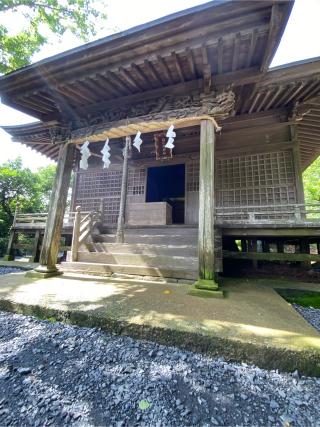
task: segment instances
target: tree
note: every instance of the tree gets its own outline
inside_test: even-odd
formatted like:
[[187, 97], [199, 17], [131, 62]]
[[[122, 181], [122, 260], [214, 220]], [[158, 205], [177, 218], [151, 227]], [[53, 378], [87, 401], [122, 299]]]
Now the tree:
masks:
[[304, 189], [305, 195], [305, 199], [307, 203], [311, 203], [320, 202], [320, 157], [318, 157], [305, 171], [303, 174]]
[[96, 34], [98, 23], [106, 19], [106, 15], [101, 11], [105, 6], [105, 0], [100, 0], [95, 5], [94, 0], [0, 0], [0, 14], [20, 13], [24, 18], [26, 26], [17, 33], [12, 33], [7, 25], [0, 25], [0, 73], [6, 73], [29, 64], [33, 54], [39, 51], [43, 45], [48, 42], [48, 37], [53, 33], [60, 37], [68, 30], [75, 35], [86, 42], [90, 37]]
[[21, 159], [17, 158], [16, 160], [7, 162], [0, 166], [0, 253], [3, 253], [6, 247], [9, 231], [13, 220], [17, 202], [19, 202], [19, 211], [28, 213], [37, 212], [43, 212], [47, 211], [56, 167], [53, 165], [40, 169], [36, 172], [32, 172], [29, 168], [23, 168]]

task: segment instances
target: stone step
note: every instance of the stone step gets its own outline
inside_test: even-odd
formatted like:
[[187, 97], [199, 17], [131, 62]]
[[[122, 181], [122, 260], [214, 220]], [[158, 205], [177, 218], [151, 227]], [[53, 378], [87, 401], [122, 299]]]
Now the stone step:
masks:
[[160, 266], [156, 267], [136, 265], [126, 265], [102, 263], [86, 262], [63, 262], [61, 265], [61, 270], [65, 272], [103, 276], [107, 276], [108, 277], [115, 273], [123, 274], [158, 277], [194, 280], [197, 278], [197, 272], [189, 270], [176, 268], [172, 269], [165, 266]]
[[[196, 257], [171, 256], [161, 255], [150, 255], [126, 253], [116, 253], [92, 252], [78, 251], [78, 262], [87, 262], [108, 264], [133, 265], [139, 265], [143, 267], [152, 267], [165, 266], [168, 268], [178, 268], [192, 270], [197, 270], [198, 262]], [[67, 257], [67, 261], [71, 261], [71, 252], [68, 252]]]
[[94, 243], [87, 243], [85, 248], [83, 245], [79, 250], [85, 251], [87, 250], [91, 252], [99, 252], [113, 254], [126, 253], [148, 255], [182, 256], [186, 256], [197, 257], [197, 245], [163, 245], [149, 244], [137, 243], [127, 244], [99, 242]]

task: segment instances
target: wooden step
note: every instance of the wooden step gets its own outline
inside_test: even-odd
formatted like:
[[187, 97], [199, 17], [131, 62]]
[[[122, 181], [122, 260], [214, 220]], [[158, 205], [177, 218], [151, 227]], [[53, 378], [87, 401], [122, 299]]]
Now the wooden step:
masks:
[[[165, 266], [169, 268], [181, 268], [195, 270], [197, 269], [198, 262], [196, 257], [171, 256], [161, 255], [150, 255], [126, 253], [116, 253], [92, 252], [78, 251], [78, 262], [85, 262], [109, 264], [128, 265], [139, 265], [145, 267], [152, 267]], [[67, 261], [71, 261], [71, 252], [68, 252], [67, 257]]]
[[[170, 245], [195, 245], [197, 242], [197, 237], [193, 235], [175, 234], [125, 234], [125, 243], [143, 244]], [[115, 243], [115, 236], [111, 234], [102, 234], [94, 236], [94, 241], [98, 242]]]
[[79, 249], [83, 251], [97, 252], [101, 252], [111, 254], [129, 253], [133, 254], [152, 255], [181, 256], [186, 256], [197, 257], [197, 245], [163, 245], [149, 244], [137, 243], [127, 244], [99, 242], [89, 243]]
[[194, 280], [197, 278], [197, 272], [189, 270], [176, 268], [169, 268], [166, 266], [160, 266], [156, 267], [136, 265], [126, 265], [102, 263], [86, 262], [62, 262], [61, 267], [62, 271], [67, 272], [105, 276], [109, 276], [115, 273], [124, 274], [147, 276], [170, 278]]

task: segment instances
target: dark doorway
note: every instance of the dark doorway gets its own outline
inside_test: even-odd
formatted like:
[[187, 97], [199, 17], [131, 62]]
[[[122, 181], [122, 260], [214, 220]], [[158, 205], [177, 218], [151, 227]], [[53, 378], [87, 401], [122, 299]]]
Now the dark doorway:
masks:
[[172, 207], [172, 223], [184, 223], [184, 212], [185, 190], [185, 166], [183, 163], [178, 165], [164, 166], [148, 168], [146, 202], [168, 202]]

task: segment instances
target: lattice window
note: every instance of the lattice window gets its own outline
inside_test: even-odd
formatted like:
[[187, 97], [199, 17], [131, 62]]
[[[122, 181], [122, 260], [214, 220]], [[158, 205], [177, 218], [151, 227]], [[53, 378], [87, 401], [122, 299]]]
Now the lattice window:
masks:
[[94, 210], [99, 210], [100, 208], [101, 199], [97, 198], [88, 198], [86, 199], [77, 199], [77, 201], [76, 205], [81, 207], [81, 211], [86, 212], [90, 212]]
[[296, 194], [294, 182], [294, 170], [292, 154], [288, 151], [282, 151], [280, 152], [262, 153], [224, 159], [218, 159], [216, 164], [217, 170], [217, 197], [216, 201], [218, 206], [261, 205], [271, 205], [296, 203]]
[[122, 170], [111, 170], [109, 171], [100, 171], [80, 173], [78, 175], [78, 183], [77, 198], [82, 199], [88, 197], [120, 196], [121, 188]]
[[146, 169], [140, 168], [142, 169], [129, 169], [128, 174], [128, 195], [144, 195], [145, 191]]
[[198, 192], [199, 190], [199, 161], [197, 160], [187, 164], [187, 181], [186, 185], [188, 193], [189, 192]]
[[120, 203], [120, 198], [115, 198], [111, 199], [105, 199], [104, 202], [103, 217], [103, 221], [108, 224], [116, 224], [118, 219]]

